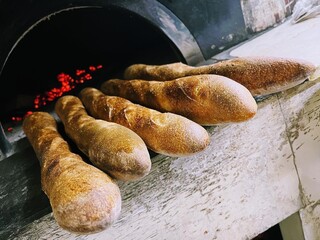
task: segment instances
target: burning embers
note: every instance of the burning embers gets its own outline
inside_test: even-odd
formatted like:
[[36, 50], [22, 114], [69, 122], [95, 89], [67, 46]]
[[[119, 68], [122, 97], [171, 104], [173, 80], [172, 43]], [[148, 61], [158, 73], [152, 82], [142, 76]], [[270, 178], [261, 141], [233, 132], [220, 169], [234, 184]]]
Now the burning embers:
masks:
[[74, 78], [70, 75], [69, 74], [61, 73], [57, 75], [57, 80], [60, 84], [60, 87], [55, 87], [41, 95], [37, 95], [35, 99], [34, 100], [34, 109], [38, 109], [43, 106], [47, 105], [47, 102], [50, 102], [61, 96], [65, 93], [70, 91], [76, 87], [76, 85], [78, 85], [90, 80], [92, 80], [92, 77], [91, 72], [94, 72], [102, 68], [102, 64], [97, 66], [89, 66], [88, 70], [83, 69], [81, 70], [77, 69], [75, 75], [77, 76]]
[[[92, 65], [85, 69], [77, 69], [74, 74], [61, 73], [57, 75], [57, 80], [59, 84], [58, 86], [54, 87], [48, 91], [45, 91], [44, 93], [36, 95], [33, 101], [33, 106], [30, 106], [31, 109], [27, 110], [22, 114], [13, 113], [10, 119], [12, 123], [16, 123], [22, 121], [24, 117], [30, 114], [35, 110], [38, 110], [46, 106], [51, 102], [62, 96], [64, 94], [74, 89], [79, 85], [91, 80], [94, 78], [93, 74], [103, 68], [101, 64], [99, 65]], [[13, 130], [12, 126], [7, 127], [7, 131], [10, 132]]]

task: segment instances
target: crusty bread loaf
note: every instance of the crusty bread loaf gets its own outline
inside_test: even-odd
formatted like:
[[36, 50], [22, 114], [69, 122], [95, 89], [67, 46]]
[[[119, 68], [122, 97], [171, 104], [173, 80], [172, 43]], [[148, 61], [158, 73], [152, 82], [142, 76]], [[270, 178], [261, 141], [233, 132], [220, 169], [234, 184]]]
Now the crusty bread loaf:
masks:
[[305, 81], [315, 70], [316, 66], [310, 62], [304, 60], [289, 58], [252, 56], [254, 57], [240, 57], [207, 65], [195, 67], [180, 63], [174, 63], [162, 65], [156, 65], [134, 64], [125, 69], [124, 76], [125, 79], [135, 79], [158, 80], [164, 81], [189, 76], [203, 74], [215, 74], [224, 76], [232, 79], [245, 86], [252, 94], [254, 96], [271, 94], [285, 90], [295, 86]]
[[98, 120], [88, 115], [80, 99], [76, 96], [66, 95], [58, 99], [55, 105], [55, 111], [63, 123], [66, 133], [76, 144], [81, 151], [88, 156], [91, 162], [100, 169], [108, 173], [115, 178], [121, 180], [126, 181], [137, 180], [143, 177], [149, 173], [151, 166], [151, 161], [149, 152], [143, 140], [135, 133], [131, 130], [121, 125], [103, 120]]
[[194, 154], [205, 149], [211, 141], [207, 131], [200, 125], [182, 116], [171, 113], [164, 113], [133, 103], [126, 99], [114, 96], [108, 96], [104, 94], [96, 88], [85, 88], [80, 92], [79, 97], [89, 113], [93, 117], [117, 123], [129, 128], [138, 134], [144, 141], [148, 148], [158, 153], [170, 156], [185, 156]]
[[172, 112], [183, 116], [202, 125], [206, 126], [224, 123], [237, 122], [245, 121], [253, 117], [257, 111], [257, 104], [249, 91], [242, 85], [226, 77], [211, 74], [209, 75], [198, 75], [181, 78], [169, 81], [125, 80], [121, 80], [113, 79], [105, 81], [101, 86], [101, 90], [107, 95], [113, 95], [122, 97], [131, 101], [162, 112]]
[[84, 162], [80, 156], [71, 152], [68, 144], [61, 136], [57, 130], [57, 125], [55, 120], [48, 112], [36, 112], [26, 117], [23, 122], [23, 129], [35, 152], [41, 166], [41, 179], [42, 189], [49, 198], [54, 217], [59, 225], [63, 228], [69, 231], [82, 234], [88, 234], [101, 231], [107, 228], [119, 217], [121, 209], [121, 195], [118, 185], [105, 173], [91, 165]]

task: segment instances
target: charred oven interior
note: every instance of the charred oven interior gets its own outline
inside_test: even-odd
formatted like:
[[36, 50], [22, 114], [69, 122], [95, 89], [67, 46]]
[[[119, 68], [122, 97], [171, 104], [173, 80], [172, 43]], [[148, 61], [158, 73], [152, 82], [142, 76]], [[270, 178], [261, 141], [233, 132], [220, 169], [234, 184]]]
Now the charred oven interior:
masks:
[[[1, 118], [4, 124], [13, 116], [22, 116], [28, 111], [34, 109], [34, 101], [38, 95], [60, 87], [56, 77], [61, 73], [73, 75], [73, 79], [78, 77], [76, 71], [85, 71], [95, 79], [90, 79], [90, 85], [98, 86], [99, 82], [112, 77], [122, 77], [118, 75], [125, 66], [135, 62], [162, 63], [177, 61], [185, 61], [173, 43], [153, 25], [140, 17], [120, 8], [81, 8], [64, 11], [42, 21], [29, 31], [18, 43], [8, 58], [0, 76], [0, 81], [8, 86], [1, 89]], [[81, 88], [79, 81], [77, 90]], [[94, 70], [91, 68], [99, 68]]]

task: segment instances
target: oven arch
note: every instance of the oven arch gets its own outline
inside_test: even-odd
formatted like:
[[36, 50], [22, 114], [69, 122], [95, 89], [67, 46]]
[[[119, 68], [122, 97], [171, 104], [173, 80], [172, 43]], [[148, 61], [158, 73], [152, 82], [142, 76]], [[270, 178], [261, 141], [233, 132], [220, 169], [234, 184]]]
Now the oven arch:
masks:
[[[156, 0], [144, 0], [128, 1], [124, 0], [114, 1], [74, 1], [66, 0], [59, 4], [49, 1], [42, 2], [36, 1], [28, 2], [22, 15], [17, 16], [10, 14], [12, 24], [0, 25], [0, 31], [4, 32], [6, 37], [1, 40], [0, 49], [0, 83], [6, 82], [8, 89], [2, 89], [0, 98], [4, 112], [10, 111], [22, 102], [31, 101], [27, 97], [20, 100], [14, 95], [24, 95], [28, 88], [35, 86], [33, 94], [40, 91], [45, 91], [46, 84], [50, 86], [52, 84], [46, 79], [53, 79], [59, 70], [64, 72], [67, 64], [72, 69], [91, 64], [90, 60], [95, 57], [88, 52], [96, 52], [96, 63], [106, 57], [111, 59], [103, 64], [109, 69], [110, 63], [117, 62], [120, 68], [114, 71], [119, 71], [127, 65], [138, 62], [152, 63], [156, 64], [179, 61], [194, 65], [205, 60], [195, 39], [183, 23], [167, 8]], [[103, 36], [94, 35], [91, 39], [88, 33], [92, 33], [88, 26], [96, 26], [92, 29], [97, 32], [103, 27], [103, 21], [110, 22], [112, 18], [116, 18], [111, 36], [107, 36], [107, 32], [103, 29]], [[70, 20], [74, 25], [78, 21], [85, 25], [85, 33], [81, 36], [82, 26], [71, 28], [72, 24], [67, 24]], [[77, 49], [77, 44], [79, 49], [86, 49], [86, 54], [81, 55]], [[46, 28], [61, 29], [55, 33], [46, 30]], [[58, 34], [65, 38], [65, 42], [57, 44], [60, 40]], [[68, 29], [74, 32], [68, 36]], [[130, 31], [124, 30], [127, 24]], [[70, 50], [71, 54], [63, 54]], [[113, 27], [108, 22], [108, 28]], [[6, 7], [10, 10], [11, 4]], [[46, 75], [50, 72], [54, 75]], [[111, 53], [107, 48], [112, 49]]]

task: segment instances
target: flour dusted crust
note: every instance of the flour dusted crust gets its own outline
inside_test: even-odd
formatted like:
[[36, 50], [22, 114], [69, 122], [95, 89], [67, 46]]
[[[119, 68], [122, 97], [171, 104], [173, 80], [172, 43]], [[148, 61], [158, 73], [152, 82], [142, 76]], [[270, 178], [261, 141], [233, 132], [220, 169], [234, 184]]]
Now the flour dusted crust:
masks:
[[151, 168], [151, 159], [147, 147], [142, 139], [133, 131], [119, 124], [98, 119], [89, 116], [79, 98], [75, 96], [67, 95], [59, 98], [55, 106], [55, 111], [63, 123], [66, 133], [76, 144], [81, 151], [88, 156], [91, 162], [97, 167], [119, 180], [128, 181], [138, 180], [148, 174]]
[[135, 64], [131, 65], [125, 69], [123, 76], [124, 76], [124, 79], [131, 80], [135, 79], [152, 80], [158, 80], [165, 81], [183, 77], [188, 76], [188, 71], [195, 68], [191, 66], [189, 66], [180, 62], [175, 62], [177, 63], [172, 63], [160, 65]]
[[59, 225], [63, 228], [71, 232], [82, 234], [88, 234], [98, 232], [104, 230], [110, 226], [118, 219], [121, 209], [121, 195], [118, 185], [106, 174], [100, 170], [84, 162], [80, 156], [71, 152], [68, 144], [61, 136], [58, 132], [56, 123], [54, 119], [49, 113], [43, 112], [35, 112], [24, 119], [23, 125], [23, 129], [35, 152], [40, 162], [41, 168], [41, 179], [42, 189], [49, 198], [54, 217]]
[[90, 114], [96, 118], [98, 118], [117, 123], [129, 128], [138, 134], [144, 141], [149, 148], [155, 152], [170, 156], [185, 156], [194, 154], [203, 150], [207, 147], [210, 141], [210, 138], [207, 131], [200, 125], [182, 116], [171, 113], [162, 113], [153, 109], [148, 108], [138, 104], [135, 104], [126, 99], [119, 97], [106, 95], [97, 89], [93, 88], [85, 88], [80, 92], [79, 97]]
[[250, 57], [240, 57], [207, 65], [195, 67], [180, 63], [175, 63], [160, 65], [156, 65], [134, 64], [125, 69], [124, 76], [127, 79], [135, 79], [158, 80], [165, 81], [188, 76], [203, 74], [214, 74], [224, 76], [234, 80], [246, 87], [254, 96], [271, 94], [285, 90], [295, 86], [303, 82], [316, 70], [316, 66], [313, 63], [300, 59], [260, 56], [252, 56]]
[[108, 95], [112, 95], [122, 97], [131, 101], [162, 112], [171, 112], [185, 117], [202, 125], [207, 126], [224, 123], [239, 122], [245, 121], [250, 119], [257, 113], [257, 105], [251, 93], [242, 85], [226, 77], [212, 74], [199, 75], [184, 77], [168, 81], [151, 81], [138, 79], [136, 80], [125, 80], [113, 79], [105, 81], [101, 86], [101, 91]]

